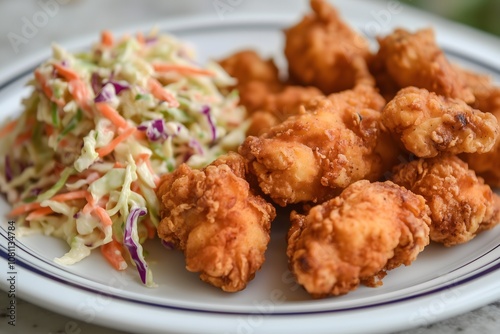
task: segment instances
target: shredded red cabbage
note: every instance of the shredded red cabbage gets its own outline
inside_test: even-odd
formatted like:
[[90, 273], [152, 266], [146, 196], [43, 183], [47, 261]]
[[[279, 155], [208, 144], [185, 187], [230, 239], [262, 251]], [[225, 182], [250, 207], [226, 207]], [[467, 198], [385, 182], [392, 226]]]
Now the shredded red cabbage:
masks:
[[107, 85], [104, 85], [98, 95], [94, 98], [94, 102], [108, 102], [116, 95], [115, 90], [113, 85]]
[[6, 155], [5, 158], [5, 162], [4, 160], [5, 166], [5, 176], [7, 181], [9, 182], [13, 179], [13, 175], [10, 163], [10, 159], [9, 155]]
[[158, 40], [158, 38], [156, 37], [146, 37], [145, 40], [145, 44], [147, 45], [151, 45], [155, 44]]
[[124, 236], [123, 243], [129, 252], [133, 261], [136, 265], [138, 271], [142, 282], [146, 285], [147, 269], [147, 264], [142, 254], [142, 247], [139, 242], [137, 234], [137, 229], [138, 219], [142, 216], [147, 215], [147, 210], [144, 208], [132, 208], [126, 220], [124, 232]]
[[130, 86], [126, 83], [115, 81], [108, 81], [104, 83], [104, 84], [97, 95], [94, 100], [96, 102], [108, 102], [114, 97], [122, 92], [122, 91], [130, 88]]
[[101, 90], [103, 86], [102, 83], [102, 79], [97, 72], [94, 72], [91, 77], [91, 86], [94, 93], [94, 95], [96, 95], [97, 96]]
[[166, 140], [170, 136], [175, 136], [180, 132], [181, 128], [178, 124], [177, 128], [177, 132], [173, 132], [167, 128], [163, 119], [157, 119], [153, 120], [144, 122], [137, 126], [137, 129], [141, 131], [145, 131], [146, 135], [149, 140], [154, 142], [162, 140]]
[[202, 146], [199, 141], [198, 141], [195, 139], [191, 139], [189, 143], [189, 146], [197, 151], [197, 153], [203, 155], [204, 153], [203, 147]]
[[201, 113], [205, 115], [209, 124], [211, 131], [212, 141], [215, 141], [216, 139], [216, 127], [211, 114], [211, 109], [209, 106], [205, 105], [203, 105], [201, 111]]
[[161, 244], [168, 250], [173, 250], [175, 248], [173, 244], [173, 243], [165, 241], [166, 240], [161, 240]]
[[118, 95], [124, 90], [130, 89], [130, 85], [128, 83], [120, 81], [110, 80], [105, 83], [105, 84], [109, 84], [108, 83], [113, 85], [115, 89], [115, 93]]

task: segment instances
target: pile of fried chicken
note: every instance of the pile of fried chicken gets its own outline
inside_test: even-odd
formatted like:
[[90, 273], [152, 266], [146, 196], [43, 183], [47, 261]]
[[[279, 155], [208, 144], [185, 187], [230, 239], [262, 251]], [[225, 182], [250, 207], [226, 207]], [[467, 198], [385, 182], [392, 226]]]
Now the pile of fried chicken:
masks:
[[500, 222], [500, 198], [491, 189], [500, 186], [500, 88], [493, 85], [488, 76], [467, 71], [451, 63], [437, 44], [432, 28], [411, 32], [400, 28], [378, 40], [379, 49], [371, 53], [368, 41], [342, 21], [337, 11], [324, 0], [311, 0], [312, 11], [297, 24], [285, 30], [285, 55], [288, 62], [288, 79], [280, 80], [278, 69], [272, 60], [263, 59], [253, 50], [242, 50], [220, 61], [221, 66], [236, 79], [242, 105], [248, 110], [251, 120], [248, 136], [238, 151], [221, 157], [200, 171], [183, 165], [174, 172], [162, 176], [157, 192], [161, 205], [161, 221], [158, 227], [158, 236], [184, 252], [187, 270], [199, 273], [202, 280], [229, 292], [242, 290], [262, 266], [270, 236], [270, 226], [276, 215], [275, 206], [292, 207], [286, 250], [290, 268], [296, 279], [314, 299], [345, 294], [362, 284], [373, 287], [381, 285], [386, 272], [401, 265], [409, 266], [431, 241], [450, 247], [470, 241], [480, 232], [491, 229]]

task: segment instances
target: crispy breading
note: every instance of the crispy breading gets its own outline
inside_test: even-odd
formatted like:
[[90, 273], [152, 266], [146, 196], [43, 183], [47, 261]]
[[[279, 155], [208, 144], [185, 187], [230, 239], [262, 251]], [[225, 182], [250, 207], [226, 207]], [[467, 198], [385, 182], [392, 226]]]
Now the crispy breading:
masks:
[[343, 191], [341, 195], [313, 208], [305, 216], [292, 211], [291, 216], [292, 226], [288, 233], [288, 242], [287, 253], [290, 268], [299, 283], [315, 298], [344, 294], [355, 289], [362, 283], [372, 286], [381, 285], [385, 272], [401, 265], [410, 265], [429, 242], [429, 210], [423, 197], [415, 194], [389, 181], [372, 183], [364, 180], [352, 184]]
[[[465, 77], [468, 84], [472, 90], [476, 98], [473, 107], [482, 111], [491, 113], [495, 116], [500, 124], [500, 87], [494, 85], [489, 76], [460, 69], [460, 73]], [[475, 170], [478, 175], [484, 178], [489, 185], [495, 187], [500, 187], [500, 135], [496, 141], [494, 146], [491, 151], [480, 154], [466, 154], [461, 157], [469, 164], [470, 169]]]
[[474, 102], [474, 95], [463, 79], [447, 59], [445, 54], [436, 43], [433, 29], [423, 29], [412, 33], [400, 27], [387, 36], [377, 38], [380, 46], [378, 52], [371, 62], [370, 67], [385, 94], [390, 95], [390, 89], [397, 93], [398, 89], [410, 86], [426, 89], [446, 97], [457, 98], [469, 103]]
[[252, 192], [247, 181], [243, 178], [246, 170], [245, 161], [235, 152], [220, 158], [202, 170], [192, 169], [184, 164], [172, 173], [163, 175], [156, 193], [161, 201], [160, 220], [158, 227], [158, 236], [184, 252], [186, 261], [186, 269], [192, 272], [200, 272], [200, 279], [231, 293], [244, 289], [262, 265], [265, 258], [264, 254], [270, 239], [270, 224], [276, 214], [273, 206]]
[[369, 71], [366, 60], [371, 56], [367, 40], [357, 33], [341, 20], [337, 12], [326, 0], [310, 0], [313, 13], [306, 16], [296, 25], [289, 28], [285, 31], [286, 39], [284, 52], [288, 62], [289, 74], [291, 79], [303, 85], [311, 85], [317, 87], [327, 94], [352, 88], [358, 84], [364, 83], [370, 85], [375, 85], [374, 80]]
[[300, 107], [310, 101], [310, 100], [323, 95], [320, 90], [314, 87], [293, 86], [289, 85], [287, 86], [283, 86], [281, 90], [276, 92], [264, 92], [265, 96], [260, 104], [261, 110], [254, 111], [250, 117], [251, 121], [249, 128], [247, 131], [247, 135], [259, 136], [269, 130], [271, 127], [280, 123], [289, 117], [300, 113], [301, 108]]
[[498, 138], [500, 130], [497, 120], [492, 114], [482, 112], [469, 106], [461, 100], [443, 97], [427, 90], [413, 87], [408, 87], [399, 91], [395, 98], [387, 103], [383, 111], [381, 120], [384, 127], [396, 137], [404, 146], [407, 150], [419, 157], [434, 157], [443, 152], [455, 154], [476, 152], [481, 153], [490, 151]]
[[424, 197], [430, 207], [432, 221], [430, 235], [431, 240], [450, 246], [467, 242], [476, 236], [480, 232], [491, 228], [500, 222], [500, 208], [498, 195], [492, 192], [491, 188], [475, 175], [474, 171], [468, 168], [467, 164], [455, 156], [447, 155], [429, 159], [420, 159], [405, 163], [395, 168], [392, 180], [396, 183]]
[[237, 79], [237, 83], [236, 87], [240, 95], [240, 103], [251, 113], [257, 110], [261, 110], [265, 102], [268, 95], [273, 92], [278, 92], [283, 88], [279, 78], [279, 70], [272, 59], [263, 59], [255, 50], [241, 50], [219, 61], [219, 63], [229, 75]]
[[278, 204], [282, 206], [293, 203], [306, 202], [320, 202], [330, 198], [353, 182], [364, 178], [375, 180], [379, 178], [382, 172], [382, 163], [380, 157], [375, 151], [379, 129], [380, 112], [366, 108], [356, 108], [346, 105], [339, 109], [330, 99], [324, 97], [311, 100], [300, 114], [290, 117], [282, 123], [275, 126], [259, 137], [249, 136], [238, 150], [249, 162], [249, 170], [257, 177], [261, 190], [267, 194]]

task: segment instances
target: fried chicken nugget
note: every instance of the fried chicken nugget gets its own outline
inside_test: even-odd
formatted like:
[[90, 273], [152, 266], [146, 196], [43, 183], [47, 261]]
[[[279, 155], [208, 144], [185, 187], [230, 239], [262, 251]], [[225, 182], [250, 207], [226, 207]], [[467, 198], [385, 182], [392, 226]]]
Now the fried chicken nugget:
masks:
[[361, 36], [354, 31], [344, 22], [340, 18], [337, 12], [326, 0], [310, 0], [313, 13], [304, 17], [301, 22], [285, 31], [286, 39], [284, 52], [288, 62], [290, 78], [303, 85], [311, 85], [317, 87], [327, 94], [352, 88], [358, 84], [363, 83], [374, 86], [375, 82], [368, 69], [367, 58], [371, 56], [368, 42]]
[[473, 170], [469, 169], [466, 163], [455, 156], [445, 155], [434, 158], [415, 160], [395, 168], [392, 181], [424, 197], [431, 210], [431, 216], [430, 237], [432, 241], [438, 242], [447, 246], [451, 246], [467, 242], [476, 236], [479, 232], [490, 229], [500, 222], [500, 199], [482, 179], [477, 177]]
[[454, 154], [478, 152], [482, 153], [490, 151], [493, 147], [498, 137], [500, 131], [497, 119], [491, 113], [484, 113], [469, 106], [461, 100], [443, 97], [427, 90], [413, 87], [407, 87], [398, 92], [395, 98], [388, 103], [383, 110], [381, 119], [383, 126], [399, 140], [407, 150], [419, 157], [435, 157], [441, 152], [446, 152]]
[[362, 283], [371, 286], [379, 286], [386, 272], [403, 264], [409, 266], [429, 242], [429, 210], [423, 197], [415, 194], [389, 181], [371, 183], [365, 179], [348, 186], [340, 196], [312, 208], [306, 216], [292, 211], [291, 218], [292, 224], [287, 237], [288, 241], [287, 252], [290, 268], [299, 283], [315, 298], [344, 294], [356, 289]]
[[443, 96], [460, 99], [468, 103], [474, 102], [474, 95], [462, 77], [448, 61], [444, 53], [436, 43], [433, 29], [425, 29], [412, 33], [404, 29], [396, 29], [392, 34], [378, 39], [380, 47], [378, 53], [371, 62], [370, 67], [385, 94], [389, 90], [399, 89], [409, 86], [423, 88]]
[[203, 170], [192, 169], [184, 164], [172, 173], [163, 175], [157, 191], [161, 204], [160, 212], [161, 220], [158, 226], [158, 234], [160, 238], [170, 243], [185, 253], [186, 269], [192, 272], [199, 272], [202, 280], [229, 292], [243, 290], [264, 262], [264, 253], [270, 239], [270, 224], [276, 215], [274, 207], [260, 197], [253, 194], [244, 178], [245, 170], [245, 161], [235, 152], [220, 158]]
[[239, 85], [246, 84], [253, 81], [258, 81], [270, 84], [275, 84], [279, 82], [279, 71], [272, 59], [265, 60], [254, 50], [244, 49], [246, 50], [241, 50], [219, 61], [219, 63], [230, 76], [237, 79]]
[[247, 108], [250, 113], [262, 109], [268, 94], [280, 91], [283, 88], [279, 78], [279, 71], [272, 59], [262, 59], [260, 55], [254, 50], [241, 50], [218, 62], [230, 76], [237, 79], [237, 83], [236, 87], [240, 94], [240, 103]]
[[[473, 105], [473, 107], [484, 112], [488, 112], [496, 116], [500, 124], [500, 87], [494, 86], [489, 76], [479, 74], [461, 69], [461, 74], [465, 77], [469, 86], [473, 91], [476, 99]], [[480, 154], [466, 154], [462, 156], [469, 165], [479, 176], [483, 177], [490, 186], [496, 187], [500, 187], [500, 137], [499, 135], [492, 150], [488, 152]]]
[[311, 101], [307, 106], [303, 106], [300, 114], [292, 116], [283, 122], [273, 127], [260, 137], [249, 136], [239, 148], [239, 152], [248, 160], [250, 172], [256, 176], [261, 190], [272, 198], [274, 202], [282, 206], [293, 203], [306, 202], [320, 202], [330, 198], [353, 182], [364, 178], [373, 179], [380, 177], [382, 166], [380, 156], [374, 152], [379, 131], [380, 112], [371, 109], [347, 107], [339, 109], [327, 98], [323, 97]]
[[299, 113], [300, 107], [312, 99], [323, 95], [320, 90], [314, 87], [308, 87], [288, 85], [278, 92], [264, 93], [266, 96], [263, 103], [261, 105], [261, 110], [256, 111], [250, 116], [251, 122], [249, 129], [247, 131], [247, 135], [259, 136], [271, 128], [271, 127], [280, 123], [291, 116]]

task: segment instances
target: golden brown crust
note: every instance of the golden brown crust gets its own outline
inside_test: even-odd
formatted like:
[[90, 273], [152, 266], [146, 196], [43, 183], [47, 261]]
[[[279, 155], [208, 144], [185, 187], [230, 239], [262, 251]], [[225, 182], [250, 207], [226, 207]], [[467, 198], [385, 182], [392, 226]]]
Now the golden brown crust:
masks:
[[[476, 98], [473, 107], [482, 111], [490, 113], [494, 115], [500, 124], [500, 87], [493, 85], [489, 76], [467, 71], [463, 69], [459, 69], [461, 74], [465, 77], [468, 84], [471, 88]], [[463, 155], [462, 158], [468, 163], [470, 168], [476, 171], [479, 176], [483, 177], [488, 184], [493, 187], [500, 187], [500, 135], [496, 141], [494, 147], [488, 152], [480, 154], [476, 153]]]
[[317, 87], [326, 94], [340, 91], [352, 88], [358, 84], [375, 85], [374, 80], [369, 72], [366, 60], [370, 55], [368, 42], [341, 20], [337, 12], [326, 0], [311, 0], [312, 13], [304, 17], [301, 22], [285, 31], [286, 38], [285, 55], [288, 61], [290, 78], [303, 85], [311, 85]]
[[490, 151], [499, 135], [499, 124], [494, 116], [472, 108], [461, 100], [446, 98], [429, 91], [412, 87], [407, 87], [398, 92], [395, 98], [386, 105], [382, 113], [382, 125], [402, 143], [407, 150], [419, 157], [434, 157], [443, 152], [455, 154], [479, 152], [481, 153]]
[[245, 162], [238, 154], [224, 157], [202, 170], [194, 170], [183, 164], [174, 173], [163, 175], [157, 193], [162, 203], [160, 215], [161, 220], [158, 226], [158, 234], [160, 238], [172, 244], [184, 252], [186, 261], [186, 269], [192, 272], [199, 272], [201, 279], [225, 291], [232, 292], [242, 290], [261, 267], [265, 259], [264, 254], [270, 238], [270, 223], [275, 217], [275, 208], [260, 197], [253, 194], [248, 183], [241, 177], [245, 172]]
[[466, 163], [455, 156], [446, 155], [430, 159], [419, 159], [397, 167], [392, 178], [394, 182], [424, 197], [430, 207], [432, 220], [430, 236], [431, 240], [442, 243], [446, 246], [451, 246], [467, 242], [476, 236], [480, 231], [491, 228], [500, 222], [498, 196], [494, 194], [489, 186], [484, 184], [482, 178], [477, 178], [473, 170], [469, 169]]
[[425, 89], [446, 97], [457, 98], [469, 103], [474, 102], [474, 95], [462, 77], [448, 61], [444, 53], [438, 46], [432, 29], [425, 29], [412, 33], [404, 29], [397, 29], [387, 36], [378, 39], [380, 47], [370, 66], [385, 92], [390, 94], [389, 90], [396, 90], [409, 86], [414, 86]]
[[290, 268], [299, 283], [315, 298], [344, 294], [355, 289], [363, 282], [371, 286], [381, 285], [380, 279], [385, 275], [385, 271], [403, 265], [410, 265], [429, 242], [429, 210], [423, 198], [389, 181], [371, 183], [363, 179], [351, 185], [343, 191], [341, 195], [311, 209], [306, 216], [292, 211], [291, 217], [292, 225], [287, 237], [288, 242], [287, 253]]
[[264, 60], [256, 51], [246, 49], [237, 52], [218, 62], [230, 76], [237, 79], [239, 85], [243, 85], [253, 81], [257, 81], [270, 84], [279, 83], [279, 72], [273, 60], [271, 59]]
[[261, 110], [266, 102], [266, 99], [269, 94], [278, 92], [283, 88], [279, 78], [279, 71], [272, 59], [262, 59], [260, 55], [254, 50], [241, 50], [219, 61], [220, 64], [229, 75], [237, 79], [237, 83], [236, 87], [240, 95], [240, 104], [244, 106], [251, 113], [257, 110]]
[[280, 91], [263, 93], [265, 95], [259, 103], [260, 110], [254, 111], [250, 117], [251, 121], [249, 129], [247, 131], [247, 135], [258, 136], [268, 131], [271, 127], [280, 123], [289, 117], [300, 113], [300, 107], [312, 99], [323, 95], [320, 90], [314, 87], [292, 86], [283, 86]]
[[375, 180], [379, 178], [382, 171], [380, 156], [374, 152], [377, 141], [380, 113], [374, 110], [348, 107], [338, 110], [328, 98], [318, 98], [310, 102], [301, 114], [289, 117], [286, 121], [275, 126], [260, 137], [248, 137], [238, 150], [249, 162], [249, 170], [257, 177], [261, 190], [267, 194], [278, 204], [282, 206], [293, 203], [306, 202], [320, 202], [330, 198], [353, 182], [365, 178]]

